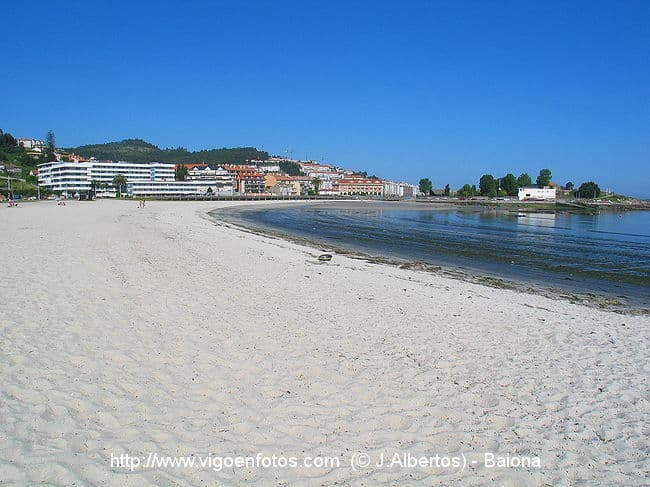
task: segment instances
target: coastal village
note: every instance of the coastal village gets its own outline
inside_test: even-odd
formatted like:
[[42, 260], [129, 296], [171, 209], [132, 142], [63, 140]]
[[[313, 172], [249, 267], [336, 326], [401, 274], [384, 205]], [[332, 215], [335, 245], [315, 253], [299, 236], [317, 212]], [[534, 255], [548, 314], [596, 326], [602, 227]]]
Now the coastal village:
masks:
[[[485, 173], [477, 186], [468, 184], [454, 191], [449, 185], [436, 189], [428, 178], [421, 179], [417, 185], [402, 181], [395, 181], [323, 162], [268, 155], [253, 148], [219, 149], [228, 152], [246, 151], [259, 157], [234, 157], [223, 162], [175, 162], [167, 157], [164, 163], [152, 156], [150, 161], [139, 157], [138, 161], [92, 156], [82, 149], [83, 155], [74, 149], [60, 149], [55, 146], [53, 133], [49, 132], [46, 141], [30, 138], [16, 138], [0, 131], [0, 165], [0, 182], [5, 182], [0, 189], [0, 200], [77, 198], [86, 199], [119, 197], [171, 199], [212, 199], [235, 198], [239, 199], [342, 198], [403, 199], [458, 200], [538, 202], [569, 202], [576, 199], [589, 200], [591, 205], [630, 205], [646, 207], [647, 203], [619, 196], [610, 191], [603, 191], [593, 182], [584, 183], [577, 189], [571, 181], [562, 186], [551, 181], [551, 171], [543, 168], [534, 184], [530, 175], [523, 173], [517, 179], [512, 173], [498, 179]], [[109, 146], [133, 142], [160, 150], [155, 146], [137, 139], [102, 145]], [[14, 161], [7, 160], [7, 150], [14, 151]], [[20, 155], [16, 162], [16, 150]]]

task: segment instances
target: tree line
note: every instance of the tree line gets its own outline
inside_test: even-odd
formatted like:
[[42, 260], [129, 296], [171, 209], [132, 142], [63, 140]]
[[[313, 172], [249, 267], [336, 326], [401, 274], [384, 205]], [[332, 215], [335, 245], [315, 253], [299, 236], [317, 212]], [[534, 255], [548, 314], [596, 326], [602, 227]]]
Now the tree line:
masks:
[[185, 148], [181, 147], [162, 149], [141, 139], [126, 139], [119, 142], [113, 142], [102, 144], [86, 145], [68, 149], [85, 157], [94, 157], [100, 160], [123, 160], [133, 162], [149, 162], [154, 161], [166, 163], [185, 164], [196, 164], [200, 163], [217, 164], [231, 163], [236, 164], [243, 164], [251, 160], [266, 160], [270, 157], [267, 152], [259, 150], [253, 147], [225, 148], [195, 151], [189, 151]]
[[[519, 188], [533, 186], [533, 182], [531, 176], [527, 173], [523, 173], [516, 177], [513, 173], [509, 173], [504, 176], [496, 178], [491, 174], [485, 174], [481, 176], [478, 186], [467, 183], [456, 191], [456, 195], [462, 197], [472, 197], [476, 196], [495, 197], [517, 196]], [[596, 198], [601, 196], [602, 192], [597, 184], [592, 181], [582, 183], [580, 187], [576, 190], [573, 182], [568, 181], [562, 189], [573, 191], [575, 196], [579, 198]], [[551, 170], [547, 168], [542, 168], [536, 178], [535, 183], [537, 187], [542, 188], [550, 185], [552, 176]], [[426, 195], [433, 195], [432, 183], [429, 178], [422, 178], [419, 183], [419, 190]], [[445, 196], [449, 196], [450, 192], [449, 185], [446, 185], [444, 192]]]

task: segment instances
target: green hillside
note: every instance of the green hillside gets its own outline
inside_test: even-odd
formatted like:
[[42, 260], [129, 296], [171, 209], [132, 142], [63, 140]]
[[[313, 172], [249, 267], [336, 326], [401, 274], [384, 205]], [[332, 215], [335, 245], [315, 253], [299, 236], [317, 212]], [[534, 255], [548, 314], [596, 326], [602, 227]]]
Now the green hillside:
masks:
[[192, 152], [180, 147], [178, 148], [163, 149], [140, 139], [127, 139], [122, 141], [102, 144], [80, 146], [69, 150], [86, 157], [94, 157], [98, 159], [121, 160], [133, 162], [149, 162], [153, 161], [171, 163], [185, 163], [189, 164], [205, 162], [211, 164], [221, 164], [225, 163], [242, 164], [251, 159], [262, 160], [268, 159], [268, 153], [252, 147], [212, 149]]

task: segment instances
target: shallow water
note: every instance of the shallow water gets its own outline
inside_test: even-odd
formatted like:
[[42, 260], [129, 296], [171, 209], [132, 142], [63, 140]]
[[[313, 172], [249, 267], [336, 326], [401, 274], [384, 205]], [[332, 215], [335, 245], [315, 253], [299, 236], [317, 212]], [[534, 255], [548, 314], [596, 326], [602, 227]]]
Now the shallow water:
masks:
[[600, 215], [508, 212], [486, 209], [399, 209], [399, 205], [375, 203], [366, 208], [361, 205], [349, 207], [318, 205], [313, 206], [249, 208], [238, 213], [238, 218], [250, 224], [377, 255], [423, 261], [431, 264], [458, 267], [486, 272], [492, 275], [576, 291], [627, 297], [633, 304], [647, 306], [650, 301], [650, 212], [604, 213]]

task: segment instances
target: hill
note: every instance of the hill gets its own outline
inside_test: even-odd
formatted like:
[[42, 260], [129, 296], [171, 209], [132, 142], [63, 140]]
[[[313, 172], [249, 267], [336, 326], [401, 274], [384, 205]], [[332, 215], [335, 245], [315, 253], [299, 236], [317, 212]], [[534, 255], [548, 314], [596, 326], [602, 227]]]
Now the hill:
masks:
[[69, 150], [86, 157], [94, 157], [98, 159], [123, 160], [133, 162], [149, 162], [153, 161], [180, 164], [202, 163], [217, 164], [229, 163], [240, 164], [252, 159], [261, 160], [266, 160], [269, 156], [268, 152], [260, 151], [253, 147], [227, 148], [204, 150], [193, 152], [181, 147], [176, 148], [162, 149], [141, 139], [127, 139], [119, 142], [80, 146]]

